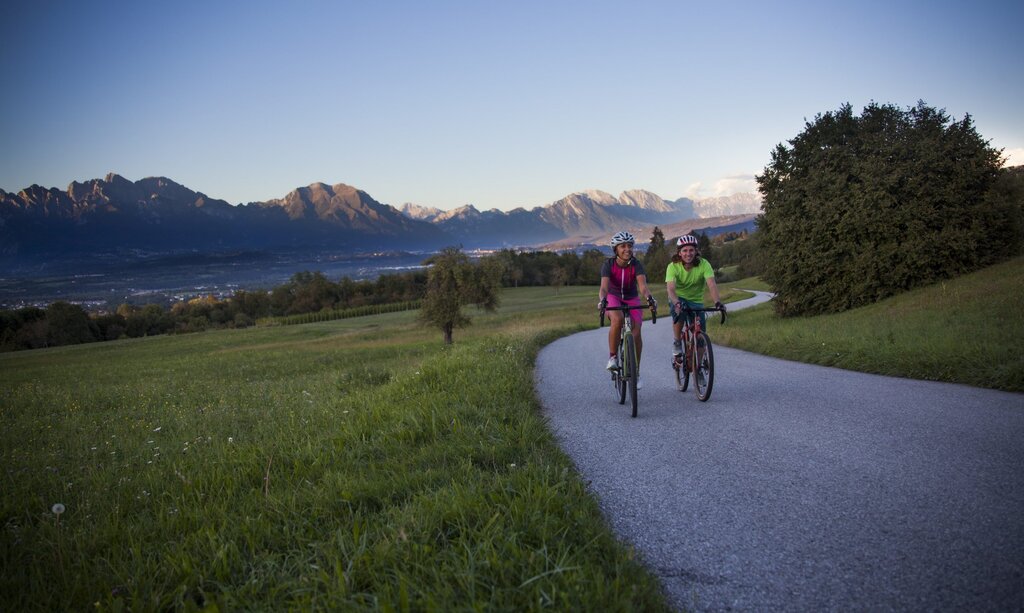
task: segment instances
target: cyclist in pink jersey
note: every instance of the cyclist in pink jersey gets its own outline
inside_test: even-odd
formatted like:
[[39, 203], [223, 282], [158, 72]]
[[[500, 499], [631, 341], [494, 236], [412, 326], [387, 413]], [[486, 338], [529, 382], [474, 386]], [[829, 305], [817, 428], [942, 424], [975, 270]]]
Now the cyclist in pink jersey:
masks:
[[[642, 304], [640, 296], [646, 296], [648, 303], [657, 304], [647, 285], [645, 271], [642, 263], [633, 256], [634, 236], [628, 232], [623, 231], [614, 235], [610, 243], [615, 255], [604, 262], [601, 272], [601, 284], [599, 292], [599, 308], [606, 306], [638, 306]], [[610, 321], [608, 343], [610, 356], [607, 365], [608, 370], [615, 370], [619, 364], [616, 351], [624, 320], [624, 311], [607, 311]], [[632, 333], [635, 340], [638, 367], [642, 351], [641, 327], [642, 323], [642, 310], [629, 311], [633, 324]], [[638, 378], [638, 389], [641, 380]]]

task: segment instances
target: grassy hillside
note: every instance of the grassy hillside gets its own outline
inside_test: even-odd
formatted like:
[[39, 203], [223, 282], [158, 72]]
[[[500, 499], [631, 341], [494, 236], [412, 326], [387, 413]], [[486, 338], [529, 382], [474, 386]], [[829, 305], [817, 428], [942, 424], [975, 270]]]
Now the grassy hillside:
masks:
[[532, 364], [538, 349], [557, 335], [595, 325], [596, 288], [529, 288], [508, 292], [499, 313], [478, 316], [473, 327], [456, 333], [456, 346], [445, 349], [439, 331], [423, 329], [408, 312], [308, 325], [149, 338], [0, 355], [3, 487], [0, 545], [0, 610], [306, 610], [535, 610], [660, 610], [666, 605], [657, 582], [613, 536], [583, 484], [545, 426], [532, 393]]
[[[1024, 294], [1024, 257], [1016, 259], [964, 276], [903, 294], [869, 306], [834, 315], [782, 319], [775, 316], [769, 304], [733, 313], [726, 325], [712, 327], [711, 332], [714, 342], [783, 358], [868, 372], [930, 380], [947, 381], [1013, 391], [1024, 391], [1024, 309], [1020, 303]], [[757, 289], [747, 280], [728, 285]]]

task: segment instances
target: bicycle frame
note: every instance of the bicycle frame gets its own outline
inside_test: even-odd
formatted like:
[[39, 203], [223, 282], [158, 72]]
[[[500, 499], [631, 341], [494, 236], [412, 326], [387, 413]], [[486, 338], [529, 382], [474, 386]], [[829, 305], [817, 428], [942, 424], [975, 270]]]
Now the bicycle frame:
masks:
[[725, 323], [726, 313], [719, 307], [694, 309], [682, 303], [684, 313], [692, 314], [691, 320], [683, 323], [681, 334], [684, 350], [683, 355], [673, 357], [673, 367], [676, 372], [678, 391], [686, 391], [689, 384], [689, 376], [693, 375], [696, 394], [699, 400], [705, 401], [710, 397], [714, 376], [714, 363], [711, 343], [701, 323], [700, 312], [721, 312], [721, 323]]
[[624, 404], [628, 389], [631, 401], [632, 417], [636, 417], [638, 409], [638, 401], [637, 384], [639, 363], [634, 343], [631, 311], [637, 310], [650, 309], [652, 313], [652, 324], [657, 322], [657, 315], [656, 304], [650, 304], [638, 306], [627, 305], [616, 307], [604, 307], [600, 309], [600, 326], [604, 327], [605, 311], [624, 311], [624, 320], [618, 343], [617, 352], [619, 359], [619, 365], [612, 373], [612, 380], [616, 390], [620, 404]]

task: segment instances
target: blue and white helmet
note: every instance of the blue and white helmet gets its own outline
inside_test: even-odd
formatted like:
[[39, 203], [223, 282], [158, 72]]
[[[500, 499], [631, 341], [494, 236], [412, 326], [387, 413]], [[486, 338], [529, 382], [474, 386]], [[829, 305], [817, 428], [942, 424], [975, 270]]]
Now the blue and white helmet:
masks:
[[635, 244], [635, 240], [633, 235], [626, 231], [622, 231], [617, 233], [612, 237], [611, 242], [611, 246], [613, 249], [620, 244], [627, 243], [631, 245]]

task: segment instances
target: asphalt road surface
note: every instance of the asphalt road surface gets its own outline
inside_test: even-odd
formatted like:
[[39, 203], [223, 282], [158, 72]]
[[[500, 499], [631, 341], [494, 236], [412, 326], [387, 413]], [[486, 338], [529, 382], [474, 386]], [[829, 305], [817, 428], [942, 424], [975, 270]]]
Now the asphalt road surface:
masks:
[[542, 350], [536, 365], [536, 390], [555, 434], [590, 486], [619, 538], [633, 544], [679, 608], [698, 610], [927, 610], [1024, 611], [1024, 396], [958, 385], [879, 376], [786, 361], [715, 346], [716, 375], [712, 397], [705, 403], [676, 389], [671, 364], [671, 319], [663, 318], [655, 325], [645, 321], [639, 416], [631, 419], [628, 403], [619, 406], [607, 371], [607, 327], [562, 338]]

